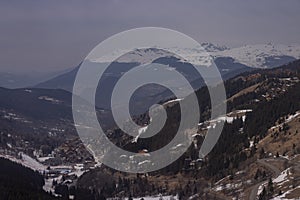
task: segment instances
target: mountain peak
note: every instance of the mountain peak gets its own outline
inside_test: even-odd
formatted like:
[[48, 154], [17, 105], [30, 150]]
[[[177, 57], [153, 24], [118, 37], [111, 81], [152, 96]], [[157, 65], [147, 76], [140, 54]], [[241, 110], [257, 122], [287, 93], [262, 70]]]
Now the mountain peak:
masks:
[[201, 45], [206, 51], [211, 52], [217, 52], [227, 50], [231, 49], [230, 48], [224, 45], [220, 45], [207, 42], [203, 42], [205, 43], [201, 43]]
[[219, 57], [232, 57], [235, 61], [250, 67], [263, 68], [267, 68], [279, 66], [281, 65], [300, 58], [300, 46], [294, 45], [284, 45], [278, 44], [269, 43], [265, 44], [246, 45], [239, 47], [217, 52], [213, 52], [214, 56]]
[[[111, 62], [113, 61], [121, 63], [137, 63], [142, 64], [151, 63], [159, 58], [168, 57], [175, 57], [184, 62], [190, 62], [191, 64], [198, 65], [211, 66], [211, 58], [209, 54], [210, 52], [214, 52], [223, 51], [228, 47], [214, 45], [210, 43], [204, 43], [200, 46], [195, 48], [188, 48], [172, 47], [165, 49], [165, 50], [153, 47], [154, 48], [138, 49], [133, 50], [135, 51], [125, 50], [117, 50], [108, 55], [105, 55], [95, 59], [91, 59], [90, 62], [102, 63]], [[113, 59], [119, 55], [123, 55], [115, 60]]]

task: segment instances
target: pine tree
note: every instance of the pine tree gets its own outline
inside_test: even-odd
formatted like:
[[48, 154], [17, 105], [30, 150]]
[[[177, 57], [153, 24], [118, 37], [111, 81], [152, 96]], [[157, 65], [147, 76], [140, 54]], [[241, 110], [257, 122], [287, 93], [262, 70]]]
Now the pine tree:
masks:
[[272, 178], [270, 178], [268, 184], [268, 192], [271, 196], [273, 194], [274, 190], [273, 181], [272, 183]]
[[128, 198], [128, 200], [133, 200], [131, 193]]
[[261, 192], [259, 196], [259, 200], [267, 200], [267, 194], [266, 189], [267, 188], [263, 187], [263, 191]]

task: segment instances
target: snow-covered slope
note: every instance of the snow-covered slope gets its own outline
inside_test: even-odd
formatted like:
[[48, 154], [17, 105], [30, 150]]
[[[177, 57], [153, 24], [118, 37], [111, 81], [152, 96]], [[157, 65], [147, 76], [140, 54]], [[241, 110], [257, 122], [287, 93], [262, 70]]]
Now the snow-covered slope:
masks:
[[[189, 60], [191, 64], [202, 66], [211, 66], [211, 58], [209, 55], [213, 56], [214, 58], [223, 57], [229, 57], [234, 59], [236, 63], [239, 63], [250, 67], [261, 68], [265, 68], [276, 67], [287, 63], [296, 59], [300, 59], [300, 45], [276, 45], [271, 43], [267, 44], [246, 45], [241, 47], [229, 49], [228, 47], [224, 46], [215, 45], [210, 43], [202, 43], [201, 47], [193, 48], [184, 48], [174, 47], [166, 49], [167, 51], [155, 48], [145, 49], [137, 49], [128, 53], [127, 54], [128, 50], [119, 50], [114, 52], [110, 55], [106, 55], [90, 61], [95, 62], [103, 63], [107, 62], [111, 62], [113, 57], [116, 55], [124, 54], [115, 61], [126, 63], [130, 63], [134, 62], [142, 64], [150, 63], [159, 58], [164, 57], [168, 57], [173, 56], [179, 58], [183, 62]], [[176, 55], [172, 54], [173, 51]]]
[[[168, 57], [175, 57], [179, 59], [183, 62], [187, 62], [187, 59], [191, 64], [198, 65], [211, 66], [212, 57], [205, 51], [203, 47], [195, 48], [196, 49], [190, 48], [185, 48], [173, 47], [165, 50], [155, 48], [143, 49], [137, 49], [133, 51], [127, 50], [117, 50], [109, 55], [104, 55], [98, 58], [89, 60], [92, 62], [101, 63], [105, 63], [114, 61], [113, 59], [117, 55], [122, 55], [116, 61], [122, 63], [137, 63], [142, 64], [151, 63], [155, 60], [159, 58]], [[210, 50], [213, 51], [213, 49], [210, 45]], [[215, 48], [213, 52], [217, 51]]]
[[235, 61], [250, 67], [264, 68], [275, 67], [284, 64], [293, 60], [294, 59], [300, 59], [300, 45], [277, 45], [269, 43], [269, 44], [246, 45], [241, 47], [237, 48], [228, 49], [223, 51], [219, 51], [212, 54], [217, 57], [232, 57]]
[[109, 55], [104, 55], [98, 58], [90, 60], [93, 62], [102, 63], [110, 62], [114, 60], [112, 59], [118, 55], [123, 55], [116, 60], [117, 61], [123, 63], [132, 63], [136, 62], [141, 64], [150, 63], [159, 58], [166, 57], [175, 57], [179, 59], [183, 62], [189, 60], [191, 64], [209, 66], [211, 63], [211, 58], [209, 53], [212, 52], [216, 53], [222, 51], [230, 49], [225, 46], [215, 45], [211, 43], [202, 43], [201, 46], [194, 48], [187, 48], [171, 47], [164, 50], [156, 48], [142, 49], [137, 49], [133, 51], [127, 50], [117, 50]]
[[124, 63], [139, 63], [141, 64], [150, 63], [155, 60], [161, 57], [168, 57], [174, 55], [164, 50], [153, 48], [149, 48], [151, 49], [137, 49], [133, 51], [127, 50], [117, 50], [113, 52], [109, 55], [104, 55], [96, 59], [90, 60], [93, 62], [101, 63], [112, 62], [114, 57], [118, 55], [123, 55], [116, 60], [116, 61]]
[[8, 159], [13, 162], [19, 163], [20, 164], [33, 170], [41, 172], [45, 171], [47, 167], [40, 163], [38, 161], [23, 153], [22, 154], [21, 159], [18, 159], [12, 156], [8, 155], [0, 154], [0, 157]]
[[204, 42], [206, 43], [201, 43], [201, 46], [208, 52], [217, 52], [227, 50], [231, 49], [228, 47], [223, 45], [213, 44], [214, 43]]

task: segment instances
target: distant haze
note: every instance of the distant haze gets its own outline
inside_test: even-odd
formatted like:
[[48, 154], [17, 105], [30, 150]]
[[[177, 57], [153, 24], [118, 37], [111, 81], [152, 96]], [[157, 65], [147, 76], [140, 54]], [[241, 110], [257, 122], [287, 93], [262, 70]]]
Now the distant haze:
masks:
[[113, 34], [132, 28], [148, 26], [156, 26], [174, 29], [182, 32], [201, 42], [209, 42], [231, 46], [239, 46], [245, 44], [252, 44], [273, 42], [279, 44], [300, 44], [300, 0], [252, 0], [248, 1], [242, 0], [205, 0], [201, 1], [197, 0], [186, 1], [178, 0], [118, 0], [84, 1], [75, 0], [71, 1], [61, 1], [57, 0], [45, 1], [0, 1], [0, 71], [15, 71], [22, 72], [31, 70], [43, 72], [57, 71], [77, 66], [92, 48], [100, 42]]

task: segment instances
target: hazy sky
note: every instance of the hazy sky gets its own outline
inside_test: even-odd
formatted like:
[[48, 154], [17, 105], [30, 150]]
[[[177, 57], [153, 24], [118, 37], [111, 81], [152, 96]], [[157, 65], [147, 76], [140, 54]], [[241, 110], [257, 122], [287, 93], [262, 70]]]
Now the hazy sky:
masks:
[[93, 47], [106, 38], [116, 33], [132, 28], [148, 26], [156, 26], [174, 29], [182, 32], [194, 38], [199, 42], [210, 42], [232, 46], [237, 46], [245, 44], [265, 43], [270, 42], [285, 44], [300, 44], [300, 0], [195, 0], [191, 1], [187, 0], [100, 0], [96, 1], [80, 0], [65, 1], [57, 0], [28, 0], [24, 1], [0, 0], [0, 71], [14, 70], [23, 71], [29, 70], [44, 71], [53, 71], [73, 67], [79, 64]]

